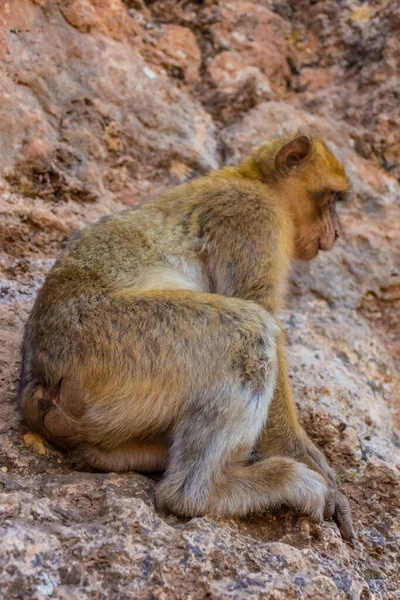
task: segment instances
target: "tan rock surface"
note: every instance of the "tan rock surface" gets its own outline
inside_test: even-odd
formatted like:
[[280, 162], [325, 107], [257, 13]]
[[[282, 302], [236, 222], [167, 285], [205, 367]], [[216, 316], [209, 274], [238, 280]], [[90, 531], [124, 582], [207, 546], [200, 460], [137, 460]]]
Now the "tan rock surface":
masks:
[[[0, 595], [8, 599], [43, 598], [200, 599], [400, 599], [398, 574], [400, 509], [399, 436], [400, 423], [399, 376], [395, 362], [400, 356], [400, 231], [400, 132], [398, 114], [400, 17], [396, 1], [383, 0], [372, 3], [323, 1], [215, 0], [176, 2], [172, 0], [4, 0], [0, 5], [0, 368]], [[156, 511], [153, 497], [155, 480], [135, 474], [93, 474], [70, 471], [63, 456], [23, 430], [16, 420], [15, 398], [22, 328], [36, 291], [69, 235], [101, 216], [146, 201], [164, 189], [222, 164], [234, 162], [265, 137], [299, 129], [324, 134], [346, 164], [354, 185], [354, 200], [342, 209], [343, 236], [333, 252], [294, 268], [289, 305], [283, 319], [288, 333], [290, 371], [302, 420], [311, 437], [320, 444], [339, 474], [353, 510], [358, 539], [354, 548], [342, 542], [335, 523], [316, 525], [285, 510], [242, 520], [182, 519]]]

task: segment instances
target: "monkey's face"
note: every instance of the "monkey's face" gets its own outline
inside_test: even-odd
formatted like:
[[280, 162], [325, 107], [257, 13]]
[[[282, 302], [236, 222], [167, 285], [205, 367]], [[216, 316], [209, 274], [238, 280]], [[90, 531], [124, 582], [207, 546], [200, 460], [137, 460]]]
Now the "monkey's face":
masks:
[[350, 186], [348, 178], [342, 165], [330, 150], [323, 140], [316, 139], [312, 140], [305, 136], [300, 136], [285, 144], [278, 152], [275, 159], [275, 167], [278, 173], [278, 181], [293, 218], [294, 228], [294, 258], [307, 261], [311, 260], [318, 255], [319, 250], [328, 251], [332, 249], [339, 236], [339, 222], [336, 210], [337, 203], [346, 199]]
[[336, 207], [338, 202], [344, 201], [345, 197], [343, 193], [332, 190], [327, 190], [322, 194], [318, 192], [317, 197], [311, 199], [309, 209], [306, 213], [310, 218], [298, 221], [298, 225], [295, 234], [295, 258], [301, 260], [307, 261], [311, 260], [317, 256], [319, 251], [328, 251], [332, 249], [340, 235], [340, 227]]

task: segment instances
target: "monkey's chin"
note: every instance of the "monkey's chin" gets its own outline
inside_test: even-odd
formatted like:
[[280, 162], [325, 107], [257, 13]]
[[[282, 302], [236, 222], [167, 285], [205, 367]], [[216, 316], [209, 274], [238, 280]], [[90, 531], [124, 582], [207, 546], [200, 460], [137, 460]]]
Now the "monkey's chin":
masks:
[[319, 247], [317, 246], [316, 248], [312, 248], [306, 249], [300, 252], [296, 255], [297, 260], [300, 260], [304, 262], [309, 262], [317, 257], [319, 253]]
[[304, 262], [309, 262], [313, 260], [318, 256], [319, 252], [318, 251], [312, 255], [310, 255], [301, 259]]

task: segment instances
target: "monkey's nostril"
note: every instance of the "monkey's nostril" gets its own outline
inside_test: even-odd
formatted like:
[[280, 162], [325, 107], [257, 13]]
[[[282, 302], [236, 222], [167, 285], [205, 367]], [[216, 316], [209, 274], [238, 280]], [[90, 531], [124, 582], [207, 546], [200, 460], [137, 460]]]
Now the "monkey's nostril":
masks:
[[335, 230], [335, 240], [337, 240], [340, 236], [339, 231], [337, 230]]

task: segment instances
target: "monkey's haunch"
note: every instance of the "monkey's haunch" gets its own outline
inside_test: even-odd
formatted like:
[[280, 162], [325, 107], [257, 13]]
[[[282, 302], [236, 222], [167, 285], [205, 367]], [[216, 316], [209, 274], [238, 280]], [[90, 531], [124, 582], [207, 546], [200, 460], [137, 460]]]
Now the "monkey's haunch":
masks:
[[43, 419], [44, 426], [53, 437], [68, 437], [73, 436], [80, 431], [79, 420], [73, 418], [68, 415], [54, 402], [54, 408], [51, 408], [44, 416], [44, 421]]

